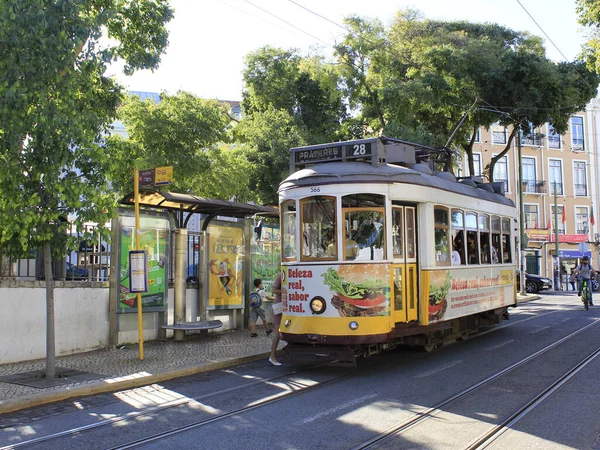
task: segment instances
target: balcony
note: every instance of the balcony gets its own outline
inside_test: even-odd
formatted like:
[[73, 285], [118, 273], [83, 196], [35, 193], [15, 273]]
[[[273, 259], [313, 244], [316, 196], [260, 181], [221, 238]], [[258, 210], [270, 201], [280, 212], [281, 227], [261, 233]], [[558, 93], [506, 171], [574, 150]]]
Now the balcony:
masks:
[[563, 184], [561, 183], [550, 183], [550, 190], [549, 194], [563, 195]]
[[527, 194], [541, 194], [546, 193], [546, 185], [545, 181], [527, 180], [523, 180], [523, 192]]
[[588, 195], [587, 190], [587, 184], [576, 184], [574, 185], [575, 189], [575, 195], [578, 196], [584, 196], [584, 197]]
[[572, 150], [575, 151], [585, 151], [584, 139], [582, 138], [573, 138], [572, 141]]
[[492, 134], [492, 142], [495, 144], [506, 144], [507, 142], [507, 135], [506, 131], [493, 131]]
[[559, 135], [550, 135], [547, 137], [548, 143], [548, 148], [556, 149], [560, 149], [561, 147], [561, 140]]
[[589, 227], [577, 227], [576, 229], [576, 233], [579, 234], [588, 234], [589, 232]]
[[539, 147], [543, 146], [543, 135], [539, 133], [532, 133], [521, 138], [521, 144], [525, 146], [530, 146]]

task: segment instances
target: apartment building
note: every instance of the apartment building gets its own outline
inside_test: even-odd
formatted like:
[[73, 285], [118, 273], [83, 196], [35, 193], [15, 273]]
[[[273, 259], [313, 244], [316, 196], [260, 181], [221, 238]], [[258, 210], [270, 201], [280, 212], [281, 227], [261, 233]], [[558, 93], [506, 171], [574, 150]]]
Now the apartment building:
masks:
[[[525, 263], [527, 272], [552, 277], [557, 264], [562, 268], [563, 280], [584, 254], [591, 256], [594, 266], [600, 267], [598, 247], [600, 236], [594, 217], [598, 212], [598, 179], [600, 175], [598, 164], [600, 152], [598, 133], [600, 129], [600, 99], [594, 99], [582, 112], [575, 114], [570, 118], [568, 131], [560, 136], [548, 123], [521, 137], [522, 190], [519, 185], [518, 142], [515, 137], [508, 153], [496, 164], [494, 171], [494, 182], [504, 182], [506, 195], [519, 205], [519, 196], [523, 195], [523, 215], [526, 238]], [[481, 176], [492, 157], [498, 155], [505, 147], [511, 130], [496, 123], [488, 129], [483, 128], [479, 130], [474, 148], [475, 176]], [[468, 174], [467, 162], [463, 161], [462, 174]], [[558, 262], [556, 258], [556, 236], [558, 236]]]

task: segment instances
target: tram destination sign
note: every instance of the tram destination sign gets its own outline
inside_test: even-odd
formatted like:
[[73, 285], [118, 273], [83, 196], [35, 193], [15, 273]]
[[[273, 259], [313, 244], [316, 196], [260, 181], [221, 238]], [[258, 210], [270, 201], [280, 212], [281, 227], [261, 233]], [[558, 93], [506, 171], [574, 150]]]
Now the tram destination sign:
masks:
[[294, 149], [294, 161], [296, 165], [302, 165], [320, 162], [328, 162], [359, 159], [366, 158], [370, 158], [372, 154], [372, 146], [371, 142], [359, 141], [353, 141], [338, 145], [333, 145], [314, 147], [309, 147]]

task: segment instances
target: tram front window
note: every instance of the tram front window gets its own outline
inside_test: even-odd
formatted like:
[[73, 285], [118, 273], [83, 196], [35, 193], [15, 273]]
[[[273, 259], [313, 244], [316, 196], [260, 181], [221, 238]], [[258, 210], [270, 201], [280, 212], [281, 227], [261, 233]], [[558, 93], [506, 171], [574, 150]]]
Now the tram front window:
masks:
[[302, 233], [301, 240], [302, 260], [319, 259], [337, 259], [336, 230], [336, 201], [334, 197], [317, 196], [301, 200], [301, 227]]

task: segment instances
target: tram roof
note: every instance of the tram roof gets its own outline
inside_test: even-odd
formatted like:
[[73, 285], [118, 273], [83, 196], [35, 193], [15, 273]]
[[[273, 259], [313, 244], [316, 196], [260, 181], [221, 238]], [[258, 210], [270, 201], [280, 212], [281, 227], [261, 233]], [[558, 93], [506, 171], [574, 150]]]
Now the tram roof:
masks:
[[492, 185], [487, 183], [478, 183], [471, 179], [456, 180], [453, 174], [446, 172], [434, 172], [425, 164], [414, 164], [408, 167], [392, 164], [383, 164], [376, 166], [366, 162], [344, 161], [315, 164], [300, 170], [287, 177], [280, 185], [279, 190], [283, 191], [298, 187], [319, 184], [323, 185], [340, 183], [344, 184], [371, 183], [398, 183], [415, 185], [434, 188], [494, 202], [510, 206], [515, 206], [514, 202], [503, 195], [494, 191]]

